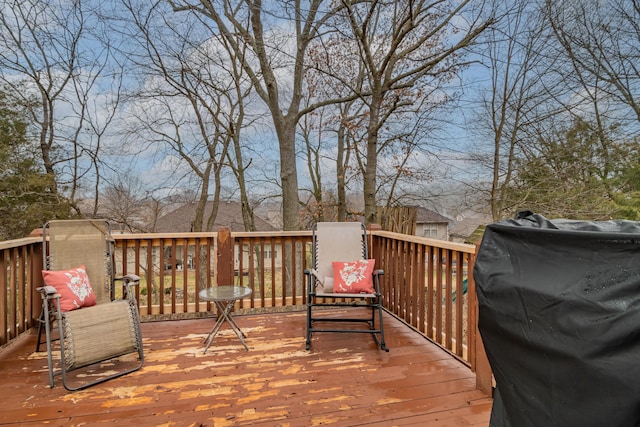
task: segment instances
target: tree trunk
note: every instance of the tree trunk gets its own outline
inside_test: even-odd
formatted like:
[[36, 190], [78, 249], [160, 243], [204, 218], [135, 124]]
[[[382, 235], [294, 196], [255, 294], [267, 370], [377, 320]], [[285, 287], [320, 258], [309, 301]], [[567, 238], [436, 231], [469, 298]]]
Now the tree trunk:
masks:
[[299, 200], [295, 143], [295, 129], [296, 123], [295, 116], [288, 115], [283, 117], [279, 127], [276, 123], [276, 130], [278, 134], [280, 159], [280, 171], [282, 191], [282, 204], [283, 226], [283, 230], [299, 230], [300, 216], [299, 210], [300, 206]]
[[202, 186], [196, 208], [195, 215], [193, 222], [191, 225], [191, 231], [196, 232], [203, 231], [204, 227], [204, 219], [205, 211], [207, 203], [208, 196], [209, 182], [209, 175], [210, 167], [205, 169], [206, 171], [202, 176]]
[[376, 220], [376, 191], [377, 161], [378, 155], [377, 151], [378, 141], [378, 127], [380, 111], [380, 106], [382, 101], [382, 97], [374, 95], [371, 100], [370, 115], [367, 131], [367, 140], [366, 163], [364, 177], [364, 203], [365, 207], [364, 212], [365, 220], [365, 224], [373, 224]]
[[345, 222], [347, 215], [347, 207], [345, 181], [345, 150], [346, 146], [345, 129], [343, 125], [341, 125], [338, 131], [337, 146], [336, 172], [337, 186], [337, 220], [340, 222]]

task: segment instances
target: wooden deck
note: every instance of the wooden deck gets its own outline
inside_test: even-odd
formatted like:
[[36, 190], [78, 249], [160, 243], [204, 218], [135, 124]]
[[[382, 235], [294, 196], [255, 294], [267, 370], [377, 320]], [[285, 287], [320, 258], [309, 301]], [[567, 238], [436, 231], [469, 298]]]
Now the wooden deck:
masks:
[[48, 388], [46, 352], [35, 353], [35, 334], [23, 336], [0, 352], [0, 396], [3, 408], [0, 412], [0, 425], [40, 426], [73, 426], [105, 424], [148, 426], [313, 426], [322, 425], [345, 426], [488, 426], [492, 400], [475, 388], [475, 377], [466, 366], [391, 316], [385, 318], [386, 337], [390, 352], [378, 351], [369, 334], [343, 334], [327, 333], [314, 335], [312, 351], [306, 352], [304, 339], [305, 313], [296, 312], [237, 316], [236, 321], [246, 333], [249, 351], [245, 350], [226, 325], [207, 353], [203, 354], [203, 339], [213, 324], [214, 318], [144, 323], [142, 327], [146, 360], [142, 370], [79, 392], [67, 392], [57, 376], [55, 389]]

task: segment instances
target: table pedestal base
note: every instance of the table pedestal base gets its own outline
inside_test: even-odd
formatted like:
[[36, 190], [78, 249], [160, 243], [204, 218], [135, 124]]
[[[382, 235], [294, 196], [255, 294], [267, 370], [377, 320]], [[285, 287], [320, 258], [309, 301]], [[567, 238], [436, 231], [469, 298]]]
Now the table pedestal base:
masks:
[[246, 336], [236, 323], [230, 313], [234, 305], [235, 301], [227, 301], [215, 300], [214, 302], [218, 310], [219, 315], [214, 326], [209, 333], [205, 340], [206, 345], [203, 354], [207, 351], [213, 340], [221, 328], [224, 322], [226, 321], [239, 339], [248, 352], [248, 347], [242, 337], [246, 338]]

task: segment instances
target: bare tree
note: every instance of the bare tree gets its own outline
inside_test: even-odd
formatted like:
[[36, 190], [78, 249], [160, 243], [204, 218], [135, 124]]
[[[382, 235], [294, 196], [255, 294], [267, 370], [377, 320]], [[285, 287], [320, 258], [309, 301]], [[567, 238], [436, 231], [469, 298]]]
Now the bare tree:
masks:
[[[366, 76], [363, 66], [356, 53], [357, 47], [353, 39], [338, 32], [316, 41], [312, 44], [307, 59], [309, 68], [305, 75], [306, 100], [308, 104], [326, 102], [320, 113], [310, 115], [316, 119], [304, 128], [307, 133], [311, 126], [316, 133], [317, 142], [316, 146], [311, 146], [312, 138], [305, 134], [305, 148], [310, 176], [312, 177], [314, 204], [317, 212], [316, 221], [323, 219], [319, 212], [327, 211], [331, 207], [323, 199], [324, 195], [332, 192], [323, 190], [323, 181], [322, 160], [333, 161], [335, 165], [335, 180], [336, 184], [335, 197], [331, 197], [331, 203], [336, 205], [335, 218], [339, 221], [345, 221], [352, 213], [347, 202], [347, 193], [351, 180], [358, 180], [359, 171], [352, 163], [356, 157], [357, 142], [361, 140], [366, 108], [360, 97]], [[331, 100], [340, 100], [340, 103], [331, 103]], [[309, 117], [305, 117], [304, 121], [309, 122]], [[360, 188], [350, 188], [355, 191]]]
[[[326, 207], [323, 199], [324, 195], [321, 163], [322, 161], [323, 134], [322, 129], [322, 124], [324, 120], [324, 110], [319, 110], [308, 114], [303, 117], [299, 124], [300, 131], [299, 132], [306, 158], [306, 164], [311, 184], [309, 191], [312, 199], [306, 203], [306, 210], [313, 210], [310, 213], [314, 221], [326, 221], [329, 217], [325, 216]], [[308, 226], [304, 220], [302, 226]]]
[[[592, 126], [594, 134], [598, 136], [598, 151], [602, 167], [601, 174], [603, 178], [611, 176], [621, 145], [629, 146], [630, 142], [639, 135], [638, 126], [640, 119], [640, 69], [638, 65], [640, 58], [640, 4], [637, 0], [626, 1], [615, 0], [606, 2], [598, 1], [588, 4], [577, 2], [568, 2], [562, 6], [546, 1], [546, 15], [552, 27], [555, 36], [569, 65], [563, 75], [565, 84], [573, 90], [573, 100], [565, 109], [577, 120], [584, 120]], [[616, 199], [617, 185], [609, 186], [610, 180], [602, 179], [608, 189], [607, 198]]]
[[241, 131], [244, 126], [249, 126], [254, 119], [248, 121], [245, 109], [245, 101], [253, 93], [253, 83], [246, 75], [242, 66], [242, 62], [237, 58], [235, 50], [229, 46], [225, 39], [220, 39], [220, 44], [225, 47], [225, 51], [229, 57], [228, 72], [231, 79], [235, 84], [235, 88], [229, 91], [228, 105], [237, 111], [228, 114], [233, 121], [229, 123], [229, 130], [233, 147], [227, 153], [228, 163], [237, 181], [241, 204], [244, 225], [246, 231], [256, 231], [254, 211], [250, 198], [246, 173], [253, 160], [246, 161], [244, 151], [247, 144], [243, 144], [241, 137]]
[[[548, 79], [547, 70], [553, 70], [558, 61], [558, 56], [549, 55], [548, 27], [538, 8], [525, 1], [519, 1], [510, 5], [510, 9], [496, 26], [486, 33], [483, 41], [487, 46], [485, 59], [490, 75], [490, 88], [484, 92], [483, 107], [480, 118], [481, 126], [487, 129], [492, 148], [489, 163], [492, 177], [489, 196], [493, 221], [501, 218], [512, 211], [509, 189], [513, 185], [514, 171], [518, 157], [526, 148], [524, 144], [538, 144], [540, 140], [538, 134], [542, 128], [541, 123], [559, 111], [547, 112], [554, 97], [560, 96], [557, 92], [550, 94], [548, 85], [544, 83]], [[485, 191], [476, 186], [475, 191]]]
[[[457, 69], [463, 65], [460, 53], [472, 43], [491, 24], [492, 19], [481, 20], [479, 13], [474, 13], [471, 8], [475, 2], [461, 1], [454, 5], [444, 1], [434, 3], [425, 1], [385, 2], [375, 0], [368, 2], [357, 2], [345, 1], [345, 18], [349, 23], [358, 45], [359, 56], [365, 67], [368, 85], [361, 95], [368, 107], [368, 116], [364, 165], [364, 190], [365, 219], [368, 224], [375, 221], [378, 162], [380, 152], [379, 133], [395, 112], [409, 106], [417, 100], [415, 94], [407, 94], [410, 89], [422, 85], [436, 86], [453, 77]], [[464, 28], [460, 28], [455, 22], [466, 17], [468, 20]], [[454, 31], [459, 33], [453, 38]]]
[[[363, 179], [368, 169], [368, 134], [370, 122], [371, 77], [365, 64], [358, 53], [358, 43], [351, 33], [350, 24], [343, 19], [337, 18], [331, 23], [335, 34], [315, 42], [310, 50], [309, 61], [310, 68], [306, 75], [305, 84], [308, 96], [317, 100], [341, 100], [340, 104], [325, 106], [322, 114], [314, 115], [323, 119], [314, 121], [312, 126], [318, 139], [322, 135], [326, 135], [312, 147], [307, 124], [302, 139], [308, 143], [305, 148], [310, 158], [308, 162], [313, 185], [314, 207], [319, 220], [322, 212], [330, 207], [320, 199], [331, 191], [320, 191], [322, 178], [318, 161], [321, 155], [328, 156], [335, 162], [337, 197], [330, 197], [331, 203], [337, 203], [337, 218], [344, 221], [350, 213], [347, 208], [346, 197], [347, 184], [351, 182], [351, 190], [362, 192]], [[413, 160], [423, 155], [429, 155], [427, 146], [434, 143], [433, 133], [436, 127], [435, 113], [452, 99], [440, 85], [452, 75], [446, 77], [418, 79], [407, 86], [390, 90], [380, 107], [383, 122], [376, 134], [377, 141], [376, 158], [381, 167], [376, 166], [376, 197], [388, 206], [401, 203], [400, 199], [416, 184], [430, 179], [431, 175], [424, 162], [417, 163]], [[379, 40], [386, 40], [385, 35], [379, 34]]]
[[[602, 106], [607, 105], [617, 121], [622, 121], [627, 113], [618, 111], [615, 106], [627, 106], [635, 121], [640, 121], [640, 71], [638, 65], [640, 58], [640, 0], [612, 0], [610, 1], [578, 2], [565, 2], [559, 3], [546, 1], [547, 16], [556, 36], [572, 65], [571, 71], [581, 90], [585, 91], [590, 98], [597, 89]], [[573, 77], [568, 75], [568, 81]]]
[[141, 225], [146, 222], [144, 216], [147, 210], [148, 200], [144, 195], [144, 191], [138, 178], [125, 174], [119, 176], [115, 182], [104, 189], [102, 197], [102, 212], [113, 224], [117, 224], [122, 231], [132, 232], [141, 231], [145, 231]]
[[[342, 7], [339, 3], [334, 3], [321, 0], [312, 0], [308, 3], [277, 1], [266, 4], [259, 0], [247, 0], [238, 3], [225, 0], [211, 1], [169, 0], [175, 11], [192, 11], [213, 21], [220, 35], [226, 39], [233, 48], [254, 85], [256, 92], [268, 107], [279, 143], [280, 166], [280, 183], [282, 188], [283, 220], [285, 231], [299, 228], [299, 195], [295, 137], [296, 127], [301, 116], [319, 106], [313, 105], [303, 110], [301, 104], [303, 97], [303, 83], [305, 67], [305, 60], [310, 43], [319, 36], [326, 20]], [[291, 28], [291, 34], [283, 32], [283, 28]]]
[[[192, 224], [192, 231], [212, 230], [222, 189], [222, 178], [227, 162], [231, 160], [230, 147], [239, 148], [239, 139], [243, 119], [242, 100], [250, 91], [250, 85], [244, 84], [232, 58], [228, 54], [228, 50], [220, 49], [227, 41], [214, 36], [194, 18], [184, 22], [167, 19], [167, 9], [153, 7], [146, 10], [137, 9], [134, 2], [126, 2], [127, 7], [138, 31], [136, 36], [144, 55], [135, 59], [148, 76], [145, 86], [136, 97], [142, 108], [137, 108], [135, 135], [152, 143], [155, 149], [162, 150], [177, 160], [179, 165], [187, 166], [182, 173], [196, 178], [196, 185], [199, 190], [195, 217]], [[205, 219], [206, 209], [211, 197], [214, 207]], [[244, 166], [240, 162], [233, 173], [244, 173]], [[236, 149], [235, 157], [238, 162], [242, 161]]]
[[116, 104], [106, 103], [98, 106], [96, 100], [100, 95], [98, 86], [110, 57], [109, 51], [91, 31], [100, 26], [91, 3], [35, 0], [19, 1], [3, 0], [0, 4], [0, 81], [7, 87], [11, 88], [9, 95], [27, 109], [34, 138], [38, 141], [41, 164], [47, 174], [53, 177], [50, 192], [63, 195], [75, 201], [79, 190], [91, 188], [84, 183], [99, 179], [100, 173], [97, 160], [100, 152], [99, 136], [109, 124], [108, 120], [99, 123], [96, 114], [112, 114]]

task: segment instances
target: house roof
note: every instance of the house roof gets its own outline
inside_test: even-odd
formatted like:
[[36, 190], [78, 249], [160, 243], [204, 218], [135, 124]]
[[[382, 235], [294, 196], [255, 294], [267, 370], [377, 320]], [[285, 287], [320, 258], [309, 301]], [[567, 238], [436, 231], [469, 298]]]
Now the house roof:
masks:
[[481, 240], [485, 226], [493, 221], [491, 216], [485, 212], [473, 210], [467, 210], [459, 214], [456, 221], [450, 224], [450, 234], [453, 240], [473, 244], [477, 243]]
[[416, 218], [416, 224], [427, 223], [448, 223], [452, 222], [452, 220], [434, 211], [421, 207], [417, 207]]
[[[192, 231], [192, 223], [195, 217], [197, 204], [194, 201], [183, 205], [158, 219], [156, 225], [155, 232], [188, 232]], [[240, 203], [233, 201], [220, 201], [216, 218], [213, 227], [211, 231], [217, 231], [219, 227], [225, 226], [230, 228], [232, 232], [245, 231]], [[276, 231], [277, 229], [263, 219], [254, 215], [254, 219], [257, 231]], [[213, 205], [212, 200], [206, 203], [205, 212], [205, 219], [211, 213]]]
[[472, 234], [467, 237], [464, 241], [464, 243], [471, 244], [479, 244], [481, 241], [483, 237], [485, 229], [486, 229], [486, 225], [479, 225], [474, 231]]

